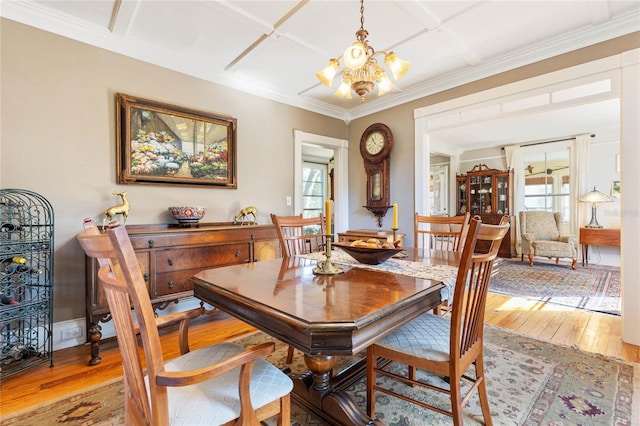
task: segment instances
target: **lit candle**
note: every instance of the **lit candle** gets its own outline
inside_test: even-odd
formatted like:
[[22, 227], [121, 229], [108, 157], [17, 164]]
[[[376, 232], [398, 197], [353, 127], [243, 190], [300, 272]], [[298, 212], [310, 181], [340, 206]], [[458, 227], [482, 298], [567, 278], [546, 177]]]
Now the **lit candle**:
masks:
[[393, 224], [392, 228], [394, 229], [398, 229], [398, 212], [397, 203], [394, 203], [393, 206]]
[[326, 199], [325, 204], [325, 214], [326, 226], [325, 224], [326, 229], [325, 231], [327, 235], [331, 235], [331, 201]]

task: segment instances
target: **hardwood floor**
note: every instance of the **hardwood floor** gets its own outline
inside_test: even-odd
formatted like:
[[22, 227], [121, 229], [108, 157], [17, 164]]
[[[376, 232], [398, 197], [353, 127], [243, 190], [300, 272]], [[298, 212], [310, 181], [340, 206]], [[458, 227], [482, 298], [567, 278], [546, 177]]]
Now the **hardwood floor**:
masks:
[[[565, 307], [503, 296], [489, 293], [486, 311], [486, 323], [559, 344], [573, 346], [586, 351], [620, 358], [640, 364], [640, 347], [622, 343], [621, 335], [621, 317], [571, 309]], [[120, 356], [114, 339], [101, 345], [102, 362], [96, 366], [88, 366], [89, 350], [86, 345], [55, 351], [53, 369], [47, 363], [3, 379], [0, 385], [0, 414], [6, 414], [121, 376]], [[253, 331], [253, 328], [218, 311], [209, 317], [193, 321], [190, 334], [190, 344], [193, 349], [209, 344], [232, 339]], [[178, 355], [175, 329], [168, 328], [161, 331], [165, 357], [170, 358]]]

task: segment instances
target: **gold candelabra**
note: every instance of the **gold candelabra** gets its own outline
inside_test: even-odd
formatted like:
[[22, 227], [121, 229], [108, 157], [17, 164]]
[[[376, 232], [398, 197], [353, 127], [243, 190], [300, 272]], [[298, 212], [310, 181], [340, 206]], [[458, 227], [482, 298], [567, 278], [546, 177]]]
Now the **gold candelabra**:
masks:
[[326, 233], [326, 244], [325, 255], [326, 259], [324, 262], [320, 261], [318, 262], [317, 266], [313, 269], [313, 273], [317, 275], [333, 275], [343, 273], [344, 269], [340, 267], [336, 266], [331, 263], [331, 259], [332, 245], [331, 246], [332, 239], [332, 235]]

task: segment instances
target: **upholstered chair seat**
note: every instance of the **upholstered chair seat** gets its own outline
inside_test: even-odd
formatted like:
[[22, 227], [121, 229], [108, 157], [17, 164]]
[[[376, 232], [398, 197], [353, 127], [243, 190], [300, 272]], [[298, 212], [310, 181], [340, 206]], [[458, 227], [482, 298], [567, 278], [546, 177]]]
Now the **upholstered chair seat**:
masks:
[[388, 335], [376, 342], [378, 346], [399, 352], [402, 352], [416, 357], [445, 362], [450, 359], [450, 349], [451, 321], [447, 318], [438, 315], [426, 314], [413, 319], [410, 327], [402, 327], [392, 334]]
[[[223, 425], [239, 417], [241, 412], [240, 396], [238, 391], [239, 369], [235, 369], [221, 375], [193, 386], [173, 387], [168, 387], [168, 412], [171, 425], [178, 424], [195, 426], [202, 425]], [[273, 365], [263, 359], [257, 359], [253, 367], [250, 382], [250, 398], [254, 408], [261, 408], [276, 399], [287, 395], [292, 389], [292, 381]], [[165, 363], [166, 372], [191, 371], [224, 361], [245, 351], [245, 347], [232, 343], [222, 343], [193, 351]]]

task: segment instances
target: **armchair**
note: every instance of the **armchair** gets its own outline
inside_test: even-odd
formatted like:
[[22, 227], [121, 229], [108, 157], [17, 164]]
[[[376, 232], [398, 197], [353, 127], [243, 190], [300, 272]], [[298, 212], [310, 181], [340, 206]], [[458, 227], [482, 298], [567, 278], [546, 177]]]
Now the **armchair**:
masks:
[[571, 268], [576, 269], [578, 246], [578, 240], [576, 235], [561, 235], [562, 214], [558, 213], [543, 211], [524, 211], [519, 214], [521, 234], [522, 239], [521, 246], [522, 250], [521, 261], [523, 261], [526, 254], [529, 260], [530, 266], [533, 266], [533, 260], [534, 256], [539, 256], [556, 259], [556, 265], [560, 258], [572, 258]]

